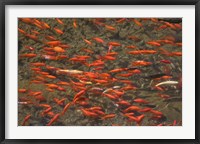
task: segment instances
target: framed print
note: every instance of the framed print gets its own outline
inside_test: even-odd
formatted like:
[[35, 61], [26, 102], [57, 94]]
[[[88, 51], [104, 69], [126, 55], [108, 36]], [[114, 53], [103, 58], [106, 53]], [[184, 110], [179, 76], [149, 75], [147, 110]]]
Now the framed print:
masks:
[[1, 52], [1, 107], [0, 116], [1, 124], [1, 143], [27, 143], [31, 142], [48, 143], [138, 143], [199, 143], [199, 94], [198, 90], [199, 36], [199, 16], [200, 4], [198, 0], [191, 1], [187, 0], [173, 1], [148, 1], [144, 0], [124, 1], [92, 1], [88, 0], [82, 1], [77, 0], [73, 1], [68, 0], [64, 1], [35, 1], [18, 0], [14, 1], [1, 1]]

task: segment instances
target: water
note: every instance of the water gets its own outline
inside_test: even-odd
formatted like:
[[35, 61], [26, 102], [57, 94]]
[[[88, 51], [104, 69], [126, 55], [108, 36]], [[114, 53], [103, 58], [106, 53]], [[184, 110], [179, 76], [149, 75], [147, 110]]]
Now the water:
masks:
[[[133, 126], [182, 125], [182, 86], [181, 82], [182, 76], [182, 34], [181, 23], [182, 19], [151, 19], [139, 18], [135, 19], [107, 18], [98, 19], [84, 18], [79, 19], [65, 18], [60, 18], [63, 24], [54, 18], [38, 18], [36, 19], [19, 19], [18, 27], [25, 32], [19, 32], [18, 39], [18, 49], [19, 53], [18, 66], [18, 89], [26, 89], [18, 93], [18, 125], [37, 126], [44, 126], [50, 123], [55, 126], [119, 126]], [[74, 103], [74, 96], [86, 88], [85, 93]], [[174, 81], [179, 84], [168, 84], [155, 87], [158, 84], [166, 81]], [[102, 115], [96, 111], [89, 109], [95, 106], [101, 107]], [[136, 110], [124, 111], [131, 106], [138, 106], [141, 110]], [[86, 116], [82, 110], [90, 111], [95, 116]], [[79, 74], [73, 74], [66, 70], [77, 70], [82, 72]], [[69, 102], [71, 104], [68, 109], [62, 114], [64, 108]], [[124, 114], [132, 111], [131, 117], [136, 118], [134, 120]], [[51, 123], [52, 118], [58, 113], [60, 116]], [[49, 41], [59, 41], [59, 44], [48, 44]], [[111, 72], [112, 69], [124, 68], [118, 72]], [[131, 105], [119, 104], [119, 102], [123, 100]], [[137, 121], [142, 114], [145, 117], [141, 121]], [[104, 118], [109, 114], [114, 114], [114, 116], [109, 118]], [[34, 63], [42, 63], [41, 66], [34, 66]], [[138, 99], [149, 103], [136, 102]], [[137, 51], [137, 54], [131, 54], [131, 51]], [[146, 108], [150, 109], [146, 112], [141, 112]], [[116, 98], [108, 98], [109, 94]], [[155, 111], [161, 112], [163, 114], [156, 114]], [[146, 51], [153, 51], [152, 55]], [[117, 92], [123, 93], [117, 96]], [[35, 55], [25, 55], [30, 53]], [[61, 49], [55, 49], [59, 46]], [[113, 44], [108, 42], [116, 42]], [[117, 86], [117, 89], [112, 88]], [[24, 119], [27, 115], [27, 120]], [[127, 86], [131, 87], [129, 90]], [[46, 104], [50, 106], [41, 105]]]

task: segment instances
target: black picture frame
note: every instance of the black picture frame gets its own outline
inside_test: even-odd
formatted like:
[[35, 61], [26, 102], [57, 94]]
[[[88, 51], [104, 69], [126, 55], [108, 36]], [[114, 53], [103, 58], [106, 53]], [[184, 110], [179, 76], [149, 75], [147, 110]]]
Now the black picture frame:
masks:
[[[50, 144], [55, 143], [81, 143], [96, 144], [105, 143], [103, 144], [112, 143], [118, 143], [131, 144], [135, 143], [140, 144], [150, 143], [154, 144], [158, 143], [175, 144], [200, 144], [200, 137], [199, 133], [200, 127], [199, 122], [200, 124], [200, 118], [199, 114], [200, 110], [199, 91], [198, 87], [199, 85], [199, 72], [200, 50], [199, 52], [200, 46], [200, 0], [122, 0], [124, 1], [118, 0], [113, 1], [111, 0], [55, 0], [0, 0], [0, 14], [1, 12], [0, 21], [0, 42], [1, 46], [0, 51], [0, 61], [1, 59], [0, 66], [0, 85], [1, 83], [0, 90], [1, 94], [0, 99], [0, 143], [14, 143], [18, 144], [25, 143], [46, 143]], [[6, 71], [5, 66], [6, 64], [5, 57], [5, 10], [6, 5], [195, 5], [195, 58], [196, 56], [195, 63], [195, 103], [195, 139], [137, 139], [122, 139], [118, 140], [110, 139], [104, 139], [98, 140], [94, 139], [86, 140], [76, 139], [78, 140], [72, 139], [43, 139], [31, 139], [27, 140], [19, 139], [5, 139], [5, 96], [6, 98], [5, 89], [6, 89], [5, 84], [6, 84], [5, 77]]]

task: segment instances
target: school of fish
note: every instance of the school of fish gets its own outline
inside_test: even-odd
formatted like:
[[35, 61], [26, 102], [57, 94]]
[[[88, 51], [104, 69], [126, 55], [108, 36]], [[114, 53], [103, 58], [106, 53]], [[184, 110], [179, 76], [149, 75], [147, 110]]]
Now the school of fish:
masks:
[[22, 126], [182, 126], [182, 27], [181, 18], [176, 21], [169, 21], [164, 18], [18, 18], [18, 125]]

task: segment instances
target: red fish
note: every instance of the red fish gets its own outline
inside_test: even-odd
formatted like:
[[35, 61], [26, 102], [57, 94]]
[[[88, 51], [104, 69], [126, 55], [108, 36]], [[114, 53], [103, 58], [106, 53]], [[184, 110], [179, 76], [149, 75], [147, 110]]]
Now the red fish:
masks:
[[22, 54], [18, 57], [22, 57], [31, 58], [38, 56], [37, 55], [33, 53], [30, 53], [26, 54]]
[[29, 113], [24, 119], [22, 125], [23, 126], [24, 126], [26, 122], [30, 119], [31, 115]]
[[53, 122], [57, 121], [60, 115], [61, 114], [56, 114], [49, 122], [47, 125], [47, 126], [51, 126], [53, 123]]
[[64, 114], [70, 106], [71, 104], [72, 103], [67, 103], [69, 104], [66, 104], [62, 112], [62, 115], [64, 115]]
[[109, 114], [107, 115], [106, 115], [101, 118], [102, 120], [114, 118], [116, 115], [114, 114]]
[[117, 42], [108, 42], [109, 47], [110, 45], [115, 46], [121, 46], [121, 44]]
[[98, 37], [94, 37], [93, 39], [97, 42], [102, 43], [103, 45], [104, 41], [104, 40]]
[[141, 103], [145, 104], [149, 103], [149, 102], [145, 100], [140, 98], [135, 98], [137, 99], [132, 100], [137, 103]]

